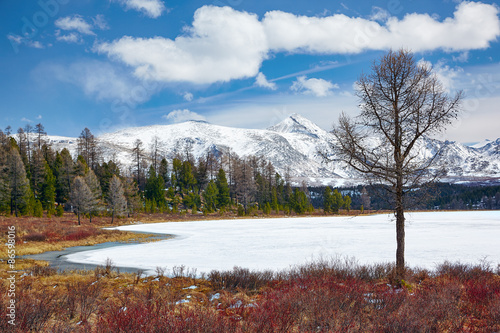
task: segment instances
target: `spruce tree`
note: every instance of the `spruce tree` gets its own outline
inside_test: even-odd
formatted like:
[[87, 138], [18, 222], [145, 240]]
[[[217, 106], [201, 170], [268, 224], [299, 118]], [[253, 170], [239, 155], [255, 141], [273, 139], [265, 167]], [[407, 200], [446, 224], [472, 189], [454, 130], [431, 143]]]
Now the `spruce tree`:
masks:
[[45, 169], [46, 169], [45, 173], [44, 180], [41, 187], [40, 200], [44, 209], [47, 210], [48, 214], [53, 214], [55, 209], [56, 189], [56, 180], [54, 176], [52, 171], [47, 163], [45, 163]]
[[211, 180], [208, 184], [206, 189], [204, 193], [205, 205], [206, 208], [208, 212], [212, 212], [216, 211], [217, 207], [217, 202], [218, 190], [217, 186], [213, 180]]
[[229, 206], [230, 202], [230, 191], [229, 187], [224, 170], [220, 168], [215, 181], [216, 186], [218, 191], [217, 198], [218, 207], [221, 208], [225, 208]]
[[11, 210], [11, 214], [14, 213], [16, 217], [20, 215], [18, 214], [23, 210], [29, 205], [29, 201], [31, 192], [28, 179], [27, 180], [25, 167], [18, 150], [13, 148], [10, 150], [9, 165], [10, 192]]

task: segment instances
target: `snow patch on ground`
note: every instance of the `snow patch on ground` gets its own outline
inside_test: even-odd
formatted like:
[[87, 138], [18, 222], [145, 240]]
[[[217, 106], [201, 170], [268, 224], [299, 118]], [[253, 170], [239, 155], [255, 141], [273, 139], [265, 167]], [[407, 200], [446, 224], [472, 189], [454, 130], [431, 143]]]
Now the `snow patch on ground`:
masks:
[[[259, 219], [245, 219], [145, 224], [116, 227], [121, 230], [173, 234], [175, 238], [154, 243], [138, 244], [75, 253], [67, 256], [68, 261], [101, 265], [109, 258], [118, 266], [135, 267], [145, 270], [147, 274], [155, 275], [155, 267], [186, 267], [207, 273], [213, 270], [230, 270], [235, 266], [259, 270], [281, 270], [323, 258], [339, 256], [354, 257], [362, 264], [394, 262], [396, 246], [395, 223], [392, 215], [374, 215], [368, 216], [348, 217], [344, 216]], [[484, 258], [495, 266], [500, 263], [500, 211], [473, 211], [469, 212], [424, 212], [407, 214], [406, 229], [406, 265], [432, 269], [446, 260], [475, 264]]]

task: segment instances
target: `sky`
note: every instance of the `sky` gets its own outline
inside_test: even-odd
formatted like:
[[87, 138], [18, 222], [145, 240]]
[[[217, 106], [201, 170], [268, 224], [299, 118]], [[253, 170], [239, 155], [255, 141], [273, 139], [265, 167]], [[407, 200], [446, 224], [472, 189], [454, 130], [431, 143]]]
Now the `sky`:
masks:
[[298, 113], [330, 131], [342, 111], [355, 117], [360, 102], [355, 95], [355, 83], [361, 74], [370, 72], [372, 64], [389, 50], [404, 48], [413, 50], [416, 60], [429, 62], [451, 96], [461, 89], [465, 94], [460, 117], [438, 138], [466, 143], [500, 138], [500, 7], [492, 1], [416, 0], [353, 1], [217, 0], [211, 1], [111, 0], [0, 0], [0, 130], [10, 125], [14, 132], [20, 127], [42, 123], [48, 134], [77, 137], [86, 126], [96, 135], [126, 127], [176, 123], [188, 120], [204, 120], [214, 124], [247, 128], [268, 128], [294, 113]]

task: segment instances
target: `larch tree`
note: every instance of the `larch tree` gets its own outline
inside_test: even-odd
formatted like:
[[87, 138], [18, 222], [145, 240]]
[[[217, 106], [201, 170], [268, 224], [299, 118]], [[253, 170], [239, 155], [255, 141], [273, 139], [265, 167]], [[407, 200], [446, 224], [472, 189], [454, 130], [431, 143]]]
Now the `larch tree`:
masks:
[[107, 198], [108, 207], [111, 211], [112, 215], [112, 219], [111, 223], [114, 223], [114, 216], [120, 216], [124, 215], [127, 211], [127, 200], [124, 194], [124, 189], [120, 178], [115, 175], [113, 175], [109, 185], [109, 194]]
[[90, 217], [90, 223], [92, 220], [92, 216], [98, 215], [100, 208], [101, 204], [102, 192], [101, 188], [100, 183], [93, 170], [89, 168], [86, 173], [84, 178], [91, 192], [91, 196], [88, 209], [85, 213], [88, 213]]
[[46, 137], [47, 133], [44, 128], [44, 127], [41, 123], [37, 123], [39, 124], [35, 125], [35, 129], [34, 130], [36, 134], [36, 146], [40, 151], [42, 148], [42, 147], [46, 142]]
[[98, 140], [91, 132], [87, 127], [81, 133], [77, 140], [77, 154], [82, 156], [90, 169], [94, 170], [97, 168], [101, 156], [101, 152]]
[[388, 190], [393, 206], [396, 222], [396, 279], [403, 280], [405, 270], [405, 194], [416, 186], [436, 179], [440, 173], [436, 164], [438, 152], [433, 156], [425, 159], [419, 156], [418, 142], [425, 136], [441, 131], [458, 116], [462, 97], [461, 91], [451, 98], [447, 93], [430, 66], [425, 63], [417, 62], [411, 52], [406, 50], [389, 51], [373, 64], [371, 74], [362, 74], [356, 84], [357, 95], [361, 102], [360, 107], [361, 111], [359, 117], [351, 118], [344, 114], [340, 116], [338, 125], [332, 130], [337, 142], [332, 146], [337, 158], [368, 178], [369, 182], [382, 184]]
[[143, 190], [144, 188], [144, 179], [142, 169], [142, 162], [144, 157], [144, 153], [143, 142], [139, 139], [137, 139], [134, 143], [132, 150], [132, 157], [133, 163], [135, 170], [134, 170], [136, 182], [139, 189]]
[[73, 207], [74, 212], [78, 215], [78, 224], [81, 225], [80, 217], [82, 213], [84, 214], [89, 211], [92, 203], [92, 197], [93, 195], [91, 191], [84, 178], [78, 175], [73, 181], [70, 196], [70, 202]]

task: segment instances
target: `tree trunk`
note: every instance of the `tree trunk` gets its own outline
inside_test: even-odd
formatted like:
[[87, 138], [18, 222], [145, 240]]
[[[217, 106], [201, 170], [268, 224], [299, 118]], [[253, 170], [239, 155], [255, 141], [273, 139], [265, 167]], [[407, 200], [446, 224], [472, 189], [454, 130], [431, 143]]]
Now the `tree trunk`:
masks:
[[396, 258], [396, 278], [399, 282], [404, 279], [405, 271], [405, 223], [404, 210], [403, 195], [402, 182], [400, 186], [398, 181], [398, 187], [396, 190], [396, 237], [397, 241]]
[[113, 208], [112, 213], [112, 220], [111, 222], [113, 225], [114, 219], [115, 212]]
[[78, 218], [78, 225], [81, 225], [80, 218], [80, 213], [79, 210], [77, 214]]

